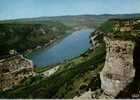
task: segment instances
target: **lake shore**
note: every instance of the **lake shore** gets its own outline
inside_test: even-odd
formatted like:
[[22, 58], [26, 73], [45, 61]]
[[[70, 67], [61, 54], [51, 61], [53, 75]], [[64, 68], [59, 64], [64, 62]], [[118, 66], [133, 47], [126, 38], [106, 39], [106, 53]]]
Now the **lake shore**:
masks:
[[91, 47], [90, 40], [90, 34], [95, 30], [91, 29], [82, 29], [84, 30], [76, 31], [74, 32], [70, 34], [70, 33], [65, 37], [60, 39], [53, 43], [48, 47], [42, 49], [42, 48], [30, 53], [30, 59], [32, 59], [34, 63], [35, 66], [44, 66], [55, 65], [63, 63], [66, 61], [79, 56], [85, 52]]
[[23, 55], [25, 58], [31, 59], [32, 52], [33, 53], [37, 51], [45, 48], [49, 48], [58, 43], [63, 39], [69, 35], [71, 34], [69, 33], [65, 33], [67, 34], [63, 36], [59, 36], [59, 37], [54, 39], [49, 42], [44, 44], [45, 45], [39, 46], [41, 45], [35, 46], [37, 47], [33, 49], [29, 49], [24, 52]]

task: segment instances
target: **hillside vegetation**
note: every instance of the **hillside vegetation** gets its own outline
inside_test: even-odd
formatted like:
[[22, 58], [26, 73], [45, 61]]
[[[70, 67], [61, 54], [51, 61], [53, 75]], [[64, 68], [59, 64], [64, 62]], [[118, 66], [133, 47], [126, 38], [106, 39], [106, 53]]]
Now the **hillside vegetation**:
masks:
[[8, 54], [9, 50], [13, 49], [18, 51], [19, 52], [24, 51], [28, 49], [34, 48], [39, 45], [45, 45], [43, 44], [48, 43], [55, 39], [59, 38], [65, 35], [68, 28], [63, 24], [59, 22], [48, 21], [44, 23], [26, 23], [1, 23], [0, 26], [0, 55]]
[[57, 21], [63, 23], [63, 24], [72, 28], [78, 27], [82, 28], [83, 27], [95, 28], [99, 27], [102, 23], [106, 22], [108, 19], [115, 18], [129, 18], [140, 17], [140, 14], [112, 14], [114, 15], [110, 14], [104, 14], [102, 15], [80, 15], [66, 16], [62, 16], [46, 17], [30, 18], [25, 18], [21, 19], [11, 20], [0, 21], [0, 23], [11, 23], [16, 22], [25, 23], [29, 22], [36, 23], [45, 23], [47, 21]]
[[137, 41], [135, 40], [139, 39], [140, 35], [140, 19], [139, 17], [137, 18], [125, 18], [115, 19], [111, 19], [108, 21], [102, 24], [102, 27], [101, 25], [100, 30], [106, 33], [106, 35], [113, 39], [128, 40]]
[[83, 56], [79, 57], [67, 62], [67, 63], [60, 65], [60, 68], [56, 73], [49, 77], [45, 78], [41, 77], [41, 75], [33, 77], [30, 78], [24, 81], [23, 81], [21, 85], [17, 87], [13, 87], [13, 89], [3, 92], [0, 93], [0, 98], [72, 98], [84, 92], [89, 90], [90, 87], [93, 90], [100, 88], [100, 84], [99, 73], [102, 68], [104, 64], [105, 56], [105, 52], [104, 45], [99, 46], [94, 52], [89, 50], [89, 51], [84, 54]]

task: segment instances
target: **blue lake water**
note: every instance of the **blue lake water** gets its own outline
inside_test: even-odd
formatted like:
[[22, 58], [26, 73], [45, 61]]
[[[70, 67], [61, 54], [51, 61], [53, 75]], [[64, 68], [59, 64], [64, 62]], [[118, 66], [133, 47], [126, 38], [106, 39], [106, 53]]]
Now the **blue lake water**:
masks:
[[91, 46], [89, 37], [92, 31], [93, 33], [94, 29], [84, 29], [82, 30], [73, 32], [71, 35], [69, 35], [59, 42], [49, 48], [45, 48], [37, 51], [32, 54], [32, 60], [34, 64], [34, 65], [39, 66], [46, 66], [53, 65], [58, 63], [62, 63], [66, 60], [68, 60], [78, 56], [88, 50]]

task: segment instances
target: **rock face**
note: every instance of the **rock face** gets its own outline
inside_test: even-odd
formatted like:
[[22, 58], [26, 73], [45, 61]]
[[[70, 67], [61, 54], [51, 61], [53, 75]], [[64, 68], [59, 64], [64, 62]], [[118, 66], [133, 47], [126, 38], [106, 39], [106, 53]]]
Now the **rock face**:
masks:
[[33, 66], [31, 61], [27, 59], [25, 59], [22, 55], [18, 55], [16, 56], [15, 56], [8, 58], [0, 60], [0, 91], [4, 91], [13, 87], [14, 86], [18, 85], [22, 80], [32, 75], [33, 73]]
[[92, 49], [95, 50], [100, 44], [101, 42], [102, 44], [103, 36], [104, 33], [100, 31], [97, 30], [91, 34], [90, 40], [92, 45]]
[[100, 74], [101, 84], [101, 88], [103, 89], [104, 93], [105, 94], [111, 97], [114, 97], [122, 90], [131, 82], [132, 82], [135, 75], [135, 70], [133, 66], [133, 52], [135, 44], [133, 42], [129, 41], [112, 40], [108, 38], [105, 37], [104, 39], [106, 44], [106, 53], [107, 51], [105, 65], [103, 69]]

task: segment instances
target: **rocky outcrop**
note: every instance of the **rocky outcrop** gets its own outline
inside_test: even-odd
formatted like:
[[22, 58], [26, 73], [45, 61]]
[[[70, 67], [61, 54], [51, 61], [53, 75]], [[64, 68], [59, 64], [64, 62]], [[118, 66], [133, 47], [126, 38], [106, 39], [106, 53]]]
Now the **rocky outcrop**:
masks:
[[[140, 49], [139, 44], [140, 44], [139, 40], [140, 27], [140, 23], [139, 19], [110, 19], [109, 21], [105, 23], [97, 30], [92, 34], [91, 38], [91, 42], [93, 46], [92, 49], [95, 50], [100, 44], [105, 43], [106, 45], [106, 56], [105, 63], [104, 67], [100, 73], [101, 85], [101, 91], [103, 92], [94, 91], [93, 95], [92, 97], [104, 99], [119, 97], [123, 90], [124, 91], [126, 92], [121, 95], [121, 97], [125, 96], [123, 94], [129, 93], [127, 94], [130, 95], [134, 93], [132, 91], [130, 94], [131, 89], [130, 88], [132, 87], [133, 91], [135, 87], [135, 88], [139, 87], [139, 85], [135, 86], [132, 86], [133, 85], [139, 84], [137, 80], [138, 78], [139, 80], [139, 47]], [[139, 89], [135, 89], [135, 90], [139, 91]], [[135, 92], [138, 94], [139, 94], [139, 92]], [[127, 96], [126, 96], [127, 98], [129, 97]], [[136, 70], [136, 74], [135, 72]]]
[[135, 75], [135, 70], [133, 66], [133, 54], [135, 43], [131, 41], [113, 40], [110, 39], [105, 37], [104, 39], [106, 44], [106, 59], [104, 67], [100, 74], [101, 84], [101, 88], [103, 89], [104, 93], [104, 95], [110, 96], [111, 98], [114, 97], [122, 90], [131, 82], [132, 82]]
[[92, 47], [93, 51], [94, 50], [100, 45], [100, 43], [104, 42], [102, 41], [103, 39], [104, 33], [100, 31], [97, 30], [91, 34], [90, 40]]
[[29, 60], [25, 58], [21, 55], [18, 55], [8, 58], [0, 60], [0, 90], [3, 91], [4, 91], [13, 87], [17, 85], [24, 79], [32, 75], [33, 73], [33, 66], [32, 61]]
[[46, 71], [45, 71], [42, 73], [44, 77], [49, 77], [55, 73], [56, 72], [57, 72], [60, 67], [58, 64], [57, 66]]

